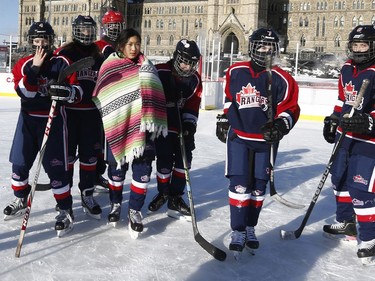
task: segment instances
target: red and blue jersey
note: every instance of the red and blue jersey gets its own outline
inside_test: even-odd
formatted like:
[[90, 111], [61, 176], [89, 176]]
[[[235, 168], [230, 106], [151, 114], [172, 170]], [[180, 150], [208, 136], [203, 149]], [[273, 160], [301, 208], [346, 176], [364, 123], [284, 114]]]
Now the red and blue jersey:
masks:
[[[255, 72], [249, 61], [236, 63], [229, 67], [226, 73], [225, 90], [225, 98], [224, 111], [232, 128], [239, 138], [254, 141], [265, 142], [261, 131], [261, 127], [268, 122], [268, 108], [269, 104], [268, 99], [268, 75], [266, 70], [259, 72]], [[272, 67], [272, 79], [271, 83], [273, 107], [272, 108], [275, 118], [282, 117], [287, 118], [289, 125], [289, 129], [293, 128], [299, 117], [300, 109], [298, 102], [299, 86], [291, 75], [277, 66]]]
[[[375, 64], [360, 71], [349, 59], [342, 67], [339, 79], [338, 88], [338, 98], [335, 106], [334, 107], [334, 114], [339, 117], [341, 117], [345, 114], [350, 112], [360, 90], [363, 80], [368, 79], [370, 83], [367, 87], [362, 100], [356, 112], [369, 114], [375, 119]], [[352, 153], [365, 155], [369, 157], [375, 157], [375, 134], [361, 134], [349, 132], [345, 134], [345, 138], [342, 144], [343, 147], [351, 148]], [[341, 135], [342, 131], [339, 126], [337, 132]]]

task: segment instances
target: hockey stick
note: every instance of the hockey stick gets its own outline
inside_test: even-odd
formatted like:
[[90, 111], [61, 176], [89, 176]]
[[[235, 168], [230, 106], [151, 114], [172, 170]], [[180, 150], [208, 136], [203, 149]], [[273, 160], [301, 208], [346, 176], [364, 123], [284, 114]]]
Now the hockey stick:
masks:
[[226, 253], [209, 242], [201, 235], [198, 229], [196, 218], [194, 205], [191, 187], [190, 182], [190, 177], [188, 167], [186, 154], [185, 143], [182, 130], [182, 125], [179, 107], [177, 103], [176, 105], [178, 118], [179, 120], [180, 130], [179, 135], [181, 152], [183, 163], [185, 173], [187, 193], [189, 201], [189, 205], [191, 213], [193, 230], [195, 241], [204, 249], [216, 259], [223, 262], [226, 258]]
[[[270, 143], [270, 178], [269, 182], [270, 186], [270, 197], [274, 200], [278, 202], [291, 208], [300, 209], [306, 207], [303, 205], [291, 202], [285, 199], [278, 194], [275, 187], [274, 176], [274, 145]], [[273, 122], [274, 118], [273, 108], [272, 85], [272, 54], [266, 54], [266, 68], [268, 80], [267, 81], [267, 88], [268, 108], [267, 112], [268, 118], [268, 122]]]
[[[332, 164], [336, 157], [340, 146], [346, 134], [343, 130], [340, 136], [335, 145], [332, 152], [328, 163], [321, 179], [312, 199], [308, 209], [302, 222], [300, 226], [297, 230], [293, 231], [289, 231], [281, 230], [280, 233], [281, 239], [287, 240], [291, 240], [298, 239], [301, 235], [303, 230], [306, 225], [315, 205], [323, 187], [328, 176], [329, 175]], [[353, 105], [349, 114], [349, 118], [352, 117], [356, 110], [360, 105], [362, 101], [363, 96], [369, 83], [369, 79], [365, 79], [363, 82], [354, 104]]]
[[[35, 193], [43, 159], [49, 134], [54, 116], [55, 111], [56, 107], [56, 102], [57, 101], [53, 100], [51, 105], [45, 130], [39, 153], [39, 157], [38, 162], [36, 168], [34, 179], [32, 183], [30, 192], [28, 196], [26, 209], [21, 227], [20, 234], [16, 250], [15, 257], [20, 257], [20, 254], [24, 239], [28, 222], [30, 216], [32, 203]], [[66, 77], [75, 72], [83, 68], [92, 66], [95, 62], [92, 57], [86, 57], [72, 64], [59, 73], [57, 82], [60, 83], [64, 81]]]

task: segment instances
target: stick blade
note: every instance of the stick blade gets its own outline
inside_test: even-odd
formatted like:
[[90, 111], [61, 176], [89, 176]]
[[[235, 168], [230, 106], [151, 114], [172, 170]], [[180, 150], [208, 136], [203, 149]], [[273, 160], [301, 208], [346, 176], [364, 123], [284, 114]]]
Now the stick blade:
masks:
[[271, 198], [276, 201], [277, 201], [282, 204], [291, 208], [298, 209], [302, 209], [306, 206], [304, 205], [298, 204], [287, 200], [282, 197], [278, 194], [277, 193], [272, 195], [271, 194]]
[[226, 252], [216, 247], [203, 238], [199, 233], [197, 233], [193, 236], [195, 237], [195, 241], [204, 249], [211, 255], [216, 259], [220, 261], [224, 261], [226, 258]]
[[280, 230], [280, 236], [282, 240], [296, 240], [298, 238], [295, 233], [295, 231], [290, 231]]

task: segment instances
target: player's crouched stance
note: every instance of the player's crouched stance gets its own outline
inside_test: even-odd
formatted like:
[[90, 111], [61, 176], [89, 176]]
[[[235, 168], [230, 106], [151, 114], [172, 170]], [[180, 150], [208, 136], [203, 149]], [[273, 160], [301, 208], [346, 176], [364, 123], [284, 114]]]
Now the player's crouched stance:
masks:
[[65, 110], [64, 104], [74, 102], [81, 99], [81, 90], [77, 83], [76, 76], [72, 75], [62, 83], [56, 83], [59, 74], [66, 65], [65, 61], [52, 56], [52, 48], [54, 37], [54, 31], [48, 22], [36, 22], [31, 25], [28, 34], [29, 42], [33, 49], [34, 53], [19, 60], [15, 65], [12, 71], [17, 95], [21, 98], [21, 108], [9, 158], [12, 165], [12, 188], [16, 198], [4, 208], [5, 220], [19, 216], [25, 213], [27, 206], [27, 199], [31, 190], [29, 182], [29, 172], [41, 148], [53, 99], [57, 103], [51, 123], [42, 161], [43, 167], [49, 177], [52, 190], [60, 212], [56, 219], [55, 229], [59, 237], [70, 231], [73, 227], [72, 198], [69, 185], [69, 179], [67, 171], [67, 156], [65, 152], [65, 135], [66, 131]]
[[[253, 255], [260, 245], [255, 232], [255, 226], [257, 225], [266, 192], [266, 187], [269, 179], [271, 148], [275, 157], [278, 143], [293, 127], [298, 119], [300, 110], [298, 104], [298, 86], [295, 80], [285, 71], [275, 65], [267, 68], [268, 57], [277, 57], [279, 53], [279, 39], [275, 32], [270, 29], [261, 28], [253, 32], [249, 39], [249, 55], [251, 59], [249, 62], [240, 62], [230, 66], [226, 74], [224, 114], [217, 116], [217, 123], [216, 134], [220, 141], [226, 143], [227, 157], [225, 174], [229, 181], [230, 226], [232, 231], [229, 247], [237, 260], [245, 247]], [[272, 85], [271, 92], [267, 85]]]

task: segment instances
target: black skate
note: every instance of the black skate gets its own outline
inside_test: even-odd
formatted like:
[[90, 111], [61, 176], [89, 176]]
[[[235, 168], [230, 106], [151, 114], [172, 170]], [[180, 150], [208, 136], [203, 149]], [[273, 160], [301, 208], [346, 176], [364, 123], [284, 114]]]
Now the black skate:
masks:
[[86, 196], [85, 196], [81, 194], [81, 204], [85, 213], [87, 213], [87, 214], [95, 219], [100, 220], [102, 211], [98, 203], [97, 203], [92, 195]]
[[95, 191], [100, 193], [109, 192], [109, 181], [106, 179], [101, 175], [97, 175], [94, 183], [95, 187]]
[[183, 220], [190, 221], [191, 221], [191, 214], [190, 209], [184, 201], [182, 197], [179, 195], [177, 196], [169, 196], [168, 199], [168, 210], [167, 215], [170, 217]]
[[142, 215], [140, 211], [132, 210], [134, 209], [129, 209], [128, 215], [129, 223], [129, 231], [131, 238], [136, 239], [137, 239], [139, 235], [143, 230]]
[[9, 205], [5, 207], [4, 212], [3, 210], [5, 217], [4, 215], [4, 220], [10, 220], [10, 219], [18, 217], [25, 214], [27, 205], [27, 197], [23, 198], [20, 198], [16, 197]]
[[247, 226], [246, 229], [246, 247], [249, 251], [250, 253], [254, 255], [255, 254], [255, 250], [259, 248], [259, 242], [255, 234], [255, 230], [254, 227]]
[[168, 196], [167, 195], [162, 193], [158, 193], [152, 200], [148, 206], [148, 210], [152, 212], [154, 212], [158, 210], [167, 202], [168, 198]]
[[117, 222], [120, 220], [121, 208], [121, 204], [119, 203], [111, 203], [111, 210], [108, 216], [108, 223], [112, 224], [115, 228], [117, 226]]
[[74, 218], [72, 209], [67, 209], [69, 210], [62, 210], [58, 211], [60, 212], [58, 216], [56, 216], [55, 230], [57, 231], [57, 236], [60, 237], [61, 237], [70, 232], [73, 228], [73, 226]]
[[231, 241], [229, 245], [229, 250], [232, 251], [236, 260], [239, 260], [242, 252], [245, 247], [246, 237], [246, 231], [239, 231], [235, 230], [237, 231], [232, 231], [231, 236]]
[[357, 255], [360, 259], [363, 265], [375, 265], [375, 239], [373, 239], [369, 241], [361, 241], [358, 247]]
[[356, 224], [354, 220], [344, 220], [343, 222], [335, 223], [337, 224], [325, 225], [323, 227], [323, 236], [324, 236], [331, 239], [337, 240], [348, 241], [352, 241], [357, 242], [356, 238], [357, 234]]

